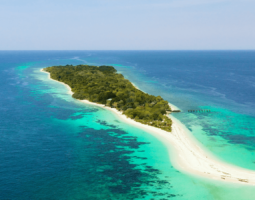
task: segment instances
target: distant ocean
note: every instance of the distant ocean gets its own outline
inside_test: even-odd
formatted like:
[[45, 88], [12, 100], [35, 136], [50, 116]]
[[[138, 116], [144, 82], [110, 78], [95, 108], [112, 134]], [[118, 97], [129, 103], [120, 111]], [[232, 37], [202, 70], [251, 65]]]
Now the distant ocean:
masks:
[[[82, 103], [74, 99], [68, 94], [65, 86], [49, 79], [45, 73], [40, 73], [40, 69], [48, 66], [73, 64], [112, 65], [128, 79], [148, 94], [159, 95], [182, 110], [183, 112], [172, 114], [185, 125], [205, 148], [220, 159], [232, 164], [249, 169], [255, 170], [255, 51], [0, 51], [0, 200], [101, 200], [166, 199], [187, 200], [191, 199], [202, 200], [234, 200], [254, 200], [255, 192], [255, 186], [248, 186], [244, 184], [231, 184], [184, 174], [173, 168], [166, 147], [154, 137], [142, 130], [125, 123], [111, 112], [102, 108]], [[210, 112], [198, 112], [202, 109], [210, 110]]]

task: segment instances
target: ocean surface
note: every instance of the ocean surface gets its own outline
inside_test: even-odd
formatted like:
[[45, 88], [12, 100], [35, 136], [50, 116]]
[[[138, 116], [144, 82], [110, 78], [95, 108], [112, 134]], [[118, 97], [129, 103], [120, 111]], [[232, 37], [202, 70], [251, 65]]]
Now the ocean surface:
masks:
[[[183, 111], [173, 115], [187, 127], [204, 148], [223, 161], [245, 168], [255, 170], [255, 51], [0, 51], [0, 200], [116, 200], [142, 199], [211, 200], [251, 200], [255, 198], [255, 186], [248, 186], [244, 184], [232, 184], [184, 174], [173, 168], [167, 149], [159, 140], [143, 130], [131, 126], [122, 121], [113, 113], [102, 108], [82, 103], [74, 99], [68, 94], [65, 86], [47, 78], [47, 74], [40, 72], [41, 68], [56, 65], [78, 64], [111, 65], [142, 90], [153, 95], [160, 95]], [[199, 112], [204, 109], [211, 112]]]

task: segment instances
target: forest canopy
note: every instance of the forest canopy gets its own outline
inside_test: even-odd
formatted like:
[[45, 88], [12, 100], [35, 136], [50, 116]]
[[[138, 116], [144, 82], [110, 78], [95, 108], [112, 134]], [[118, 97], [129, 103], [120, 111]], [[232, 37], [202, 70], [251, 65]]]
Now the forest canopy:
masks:
[[166, 116], [167, 112], [171, 111], [168, 102], [161, 98], [163, 97], [150, 95], [136, 88], [129, 80], [125, 79], [123, 75], [118, 73], [114, 67], [110, 66], [103, 66], [79, 65], [76, 66], [70, 65], [64, 66], [55, 66], [44, 68], [44, 71], [49, 72], [52, 79], [65, 83], [71, 87], [73, 93], [73, 98], [83, 100], [87, 100], [105, 105], [123, 112], [127, 116], [139, 122], [163, 129], [170, 132], [172, 123], [171, 119]]

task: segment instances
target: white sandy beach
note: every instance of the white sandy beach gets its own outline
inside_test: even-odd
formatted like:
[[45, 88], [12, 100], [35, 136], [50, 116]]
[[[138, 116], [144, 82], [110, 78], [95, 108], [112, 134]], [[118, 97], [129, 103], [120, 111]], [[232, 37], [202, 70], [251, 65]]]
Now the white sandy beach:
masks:
[[[242, 168], [229, 164], [218, 159], [205, 150], [204, 150], [202, 145], [194, 138], [186, 127], [180, 122], [176, 119], [170, 115], [169, 117], [173, 120], [172, 128], [172, 132], [167, 132], [158, 128], [139, 123], [127, 117], [117, 110], [100, 104], [90, 102], [87, 100], [81, 100], [81, 102], [98, 106], [106, 109], [111, 111], [124, 121], [129, 124], [137, 127], [142, 129], [151, 134], [157, 138], [168, 148], [169, 152], [169, 156], [174, 167], [184, 173], [201, 176], [212, 179], [217, 180], [229, 182], [247, 184], [251, 185], [255, 185], [255, 171], [250, 170]], [[64, 83], [57, 81], [66, 86], [70, 95], [73, 94], [70, 87]], [[50, 74], [46, 72], [41, 69], [40, 71], [48, 74], [49, 79], [54, 80], [50, 78]]]

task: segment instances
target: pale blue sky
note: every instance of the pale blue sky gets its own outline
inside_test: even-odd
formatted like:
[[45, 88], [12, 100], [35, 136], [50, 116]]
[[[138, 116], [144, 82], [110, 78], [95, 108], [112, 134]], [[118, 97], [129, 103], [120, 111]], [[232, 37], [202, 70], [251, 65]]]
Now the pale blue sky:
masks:
[[251, 49], [255, 49], [255, 0], [124, 0], [52, 0], [0, 0], [0, 49], [3, 50], [194, 50]]

